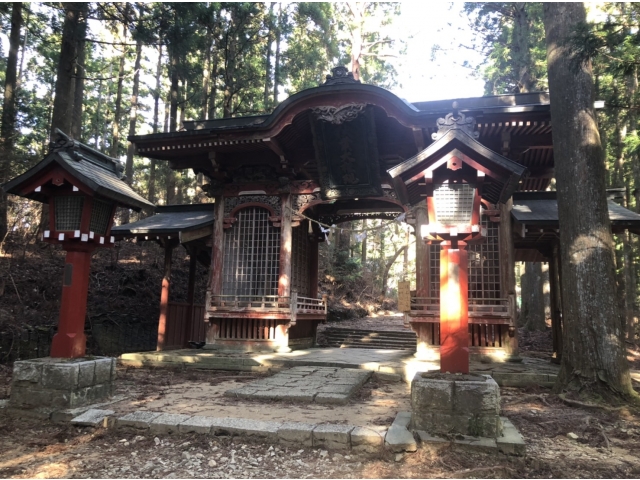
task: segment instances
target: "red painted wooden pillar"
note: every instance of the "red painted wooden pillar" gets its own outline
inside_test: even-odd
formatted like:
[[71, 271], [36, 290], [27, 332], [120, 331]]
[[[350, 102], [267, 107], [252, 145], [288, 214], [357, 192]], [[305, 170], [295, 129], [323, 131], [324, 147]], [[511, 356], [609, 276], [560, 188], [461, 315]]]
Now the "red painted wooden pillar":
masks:
[[452, 249], [450, 242], [444, 242], [441, 246], [440, 281], [440, 337], [441, 341], [440, 354], [441, 372], [469, 374], [468, 294], [468, 254], [462, 245]]
[[94, 247], [88, 247], [77, 250], [69, 250], [66, 255], [58, 331], [52, 341], [50, 356], [56, 358], [71, 358], [84, 357], [86, 350], [86, 338], [84, 331], [89, 281], [91, 255]]
[[195, 287], [195, 280], [197, 265], [197, 248], [191, 247], [189, 250], [189, 275], [188, 279], [187, 302], [188, 303], [187, 318], [184, 326], [183, 343], [182, 347], [187, 348], [189, 345], [188, 341], [192, 340], [192, 331], [194, 307]]
[[164, 270], [163, 274], [160, 304], [160, 311], [158, 328], [157, 347], [157, 351], [161, 351], [165, 348], [167, 339], [167, 328], [168, 307], [170, 290], [172, 259], [172, 253], [174, 246], [167, 241], [165, 245]]

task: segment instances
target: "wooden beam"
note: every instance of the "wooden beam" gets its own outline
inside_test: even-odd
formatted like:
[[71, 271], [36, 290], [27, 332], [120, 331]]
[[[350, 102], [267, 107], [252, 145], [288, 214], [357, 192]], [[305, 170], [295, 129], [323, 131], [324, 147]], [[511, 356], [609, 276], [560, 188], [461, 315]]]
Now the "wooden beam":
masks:
[[187, 317], [184, 325], [183, 346], [184, 348], [188, 348], [192, 329], [194, 307], [195, 285], [195, 278], [197, 266], [197, 248], [192, 247], [188, 249], [190, 258], [189, 261], [189, 274], [188, 279], [187, 302], [189, 305], [187, 311]]
[[206, 237], [210, 237], [213, 233], [213, 225], [209, 225], [198, 229], [184, 232], [180, 231], [179, 236], [180, 243], [183, 244], [202, 238]]
[[287, 159], [284, 151], [282, 147], [279, 143], [275, 138], [265, 138], [263, 140], [271, 150], [279, 156], [281, 163], [287, 163]]
[[417, 151], [418, 152], [422, 151], [425, 147], [425, 145], [423, 131], [421, 128], [417, 128], [413, 127], [412, 130], [415, 144]]

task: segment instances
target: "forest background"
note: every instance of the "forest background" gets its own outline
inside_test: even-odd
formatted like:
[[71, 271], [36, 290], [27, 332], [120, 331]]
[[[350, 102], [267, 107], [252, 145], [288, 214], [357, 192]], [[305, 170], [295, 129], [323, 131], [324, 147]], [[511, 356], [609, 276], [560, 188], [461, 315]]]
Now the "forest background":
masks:
[[[179, 130], [184, 120], [256, 115], [270, 112], [289, 95], [320, 84], [333, 66], [346, 64], [361, 81], [402, 93], [401, 63], [433, 62], [451, 53], [452, 46], [471, 60], [460, 62], [469, 83], [483, 81], [486, 96], [547, 90], [546, 52], [541, 3], [470, 3], [451, 6], [449, 28], [459, 29], [457, 38], [421, 46], [423, 59], [409, 58], [410, 39], [396, 29], [403, 4], [382, 2], [294, 3], [16, 3], [0, 3], [0, 87], [4, 87], [0, 136], [0, 184], [30, 168], [46, 154], [54, 127], [125, 163], [127, 180], [141, 195], [158, 204], [209, 202], [201, 187], [206, 180], [187, 171], [171, 171], [165, 163], [136, 156], [127, 135]], [[599, 113], [599, 125], [606, 153], [607, 187], [616, 189], [616, 199], [627, 208], [640, 212], [640, 139], [638, 135], [638, 62], [640, 47], [638, 24], [639, 5], [631, 3], [601, 3], [590, 7], [591, 22], [576, 32], [574, 49], [581, 58], [593, 60], [597, 99], [605, 102]], [[334, 304], [362, 314], [394, 297], [397, 281], [414, 279], [414, 237], [404, 224], [369, 220], [367, 227], [381, 226], [366, 238], [355, 238], [336, 229], [322, 251], [322, 274], [325, 290], [332, 295]], [[0, 266], [0, 296], [16, 298], [17, 308], [0, 309], [0, 328], [24, 329], [25, 309], [30, 310], [35, 323], [53, 323], [57, 309], [30, 298], [29, 289], [13, 278], [11, 267], [27, 257], [28, 245], [35, 245], [41, 228], [41, 206], [20, 198], [1, 195], [0, 200], [0, 253], [11, 259]], [[639, 241], [633, 234], [616, 235], [616, 262], [619, 303], [625, 314], [628, 341], [634, 342], [637, 334]], [[531, 264], [517, 266], [521, 287], [521, 324], [532, 330], [544, 330], [549, 316], [544, 264]], [[127, 277], [117, 280], [116, 291], [122, 294], [138, 280]], [[36, 286], [36, 297], [44, 295], [46, 304], [57, 301], [55, 284], [49, 296]], [[137, 221], [139, 215], [121, 210], [117, 222]], [[411, 100], [434, 99], [433, 92], [425, 87], [425, 97]], [[38, 247], [35, 256], [41, 256], [50, 247]], [[466, 87], [456, 96], [474, 95]], [[63, 75], [70, 81], [60, 85]]]

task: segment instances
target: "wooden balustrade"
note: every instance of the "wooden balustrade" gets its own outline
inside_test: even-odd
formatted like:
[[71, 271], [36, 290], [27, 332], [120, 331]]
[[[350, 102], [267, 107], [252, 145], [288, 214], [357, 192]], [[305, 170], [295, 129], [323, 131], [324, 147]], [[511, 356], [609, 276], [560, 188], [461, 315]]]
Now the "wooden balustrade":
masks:
[[326, 315], [327, 309], [327, 304], [325, 299], [321, 299], [299, 296], [294, 293], [289, 297], [283, 297], [275, 295], [225, 295], [211, 296], [208, 308], [209, 313], [221, 312], [254, 312], [258, 313], [265, 312], [292, 314], [293, 311], [297, 314], [317, 314]]
[[[515, 309], [515, 302], [510, 298], [470, 298], [468, 302], [469, 314], [469, 347], [476, 353], [498, 348], [504, 348], [508, 343], [512, 314]], [[413, 329], [424, 344], [429, 347], [440, 347], [440, 297], [413, 297], [411, 301], [411, 310], [409, 314], [409, 321]]]
[[[473, 323], [476, 320], [482, 319], [482, 323], [509, 323], [512, 311], [510, 299], [506, 298], [493, 298], [489, 299], [483, 298], [470, 298], [468, 301], [469, 315], [469, 321]], [[440, 313], [440, 297], [415, 297], [411, 299], [411, 309], [409, 316], [414, 318], [425, 317], [439, 317]]]

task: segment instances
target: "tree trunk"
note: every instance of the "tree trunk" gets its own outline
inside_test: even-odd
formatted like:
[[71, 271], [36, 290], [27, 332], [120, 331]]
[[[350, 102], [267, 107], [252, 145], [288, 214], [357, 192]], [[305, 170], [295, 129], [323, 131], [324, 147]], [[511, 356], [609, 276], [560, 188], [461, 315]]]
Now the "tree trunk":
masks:
[[[367, 236], [365, 235], [362, 241], [361, 250], [361, 265], [363, 269], [365, 268], [367, 260]], [[367, 230], [367, 220], [363, 220], [362, 225], [363, 230]], [[365, 234], [368, 232], [364, 232]]]
[[[138, 106], [139, 83], [142, 49], [142, 41], [138, 38], [136, 45], [136, 56], [134, 68], [134, 74], [130, 110], [129, 127], [128, 136], [134, 136], [136, 132], [137, 114]], [[129, 142], [127, 149], [127, 154], [125, 166], [125, 171], [126, 181], [129, 185], [133, 185], [133, 159], [135, 148], [133, 143]], [[129, 209], [123, 209], [122, 222], [124, 224], [129, 223]]]
[[63, 27], [63, 31], [60, 54], [57, 70], [55, 92], [51, 124], [51, 138], [55, 138], [55, 128], [59, 129], [69, 135], [71, 128], [71, 118], [69, 114], [69, 106], [74, 102], [71, 94], [75, 79], [74, 78], [76, 55], [76, 42], [78, 27], [79, 29], [80, 11], [85, 8], [79, 3], [64, 3], [65, 19]]
[[629, 342], [635, 343], [635, 329], [636, 307], [636, 289], [635, 268], [633, 260], [633, 253], [631, 241], [631, 234], [625, 231], [621, 235], [623, 246], [623, 260], [624, 282], [624, 300], [626, 324], [626, 337]]
[[[170, 100], [169, 132], [175, 132], [177, 128], [178, 102], [178, 84], [179, 80], [177, 67], [178, 61], [175, 52], [170, 53], [171, 81]], [[166, 190], [167, 196], [166, 200], [168, 205], [175, 204], [176, 188], [176, 176], [174, 171], [167, 165], [166, 184], [167, 188]]]
[[583, 3], [544, 3], [544, 12], [554, 149], [561, 248], [562, 292], [564, 315], [564, 349], [560, 372], [555, 388], [557, 392], [565, 389], [578, 390], [587, 385], [596, 390], [612, 391], [626, 397], [637, 397], [632, 388], [624, 341], [623, 323], [616, 300], [613, 243], [605, 190], [606, 175], [603, 154], [594, 109], [594, 92], [591, 63], [576, 65], [566, 41], [579, 25], [586, 22], [586, 11]]
[[[20, 40], [20, 33], [22, 22], [22, 3], [16, 1], [12, 7], [11, 26], [9, 52], [5, 77], [5, 83], [2, 116], [2, 123], [0, 127], [0, 186], [10, 179], [11, 174], [10, 169], [11, 159], [13, 155], [14, 139], [15, 134], [17, 71], [18, 52]], [[7, 223], [7, 196], [2, 188], [0, 188], [0, 246], [8, 230]]]
[[542, 269], [542, 264], [539, 262], [525, 262], [525, 270], [521, 277], [521, 309], [519, 327], [525, 327], [531, 331], [544, 331], [546, 327], [545, 317], [544, 280]]
[[85, 50], [86, 42], [85, 40], [87, 25], [88, 3], [84, 3], [79, 6], [80, 11], [80, 15], [76, 39], [76, 44], [77, 58], [75, 74], [73, 110], [71, 116], [71, 126], [70, 135], [75, 139], [82, 141], [82, 135], [83, 113], [84, 93], [85, 61], [86, 54]]
[[264, 111], [268, 112], [270, 108], [271, 74], [271, 58], [274, 28], [273, 13], [275, 2], [271, 2], [267, 19], [267, 29], [268, 31], [266, 39], [265, 52], [265, 79], [263, 99], [264, 107]]
[[179, 120], [178, 127], [180, 127], [184, 124], [185, 118], [185, 110], [187, 105], [188, 91], [188, 79], [181, 79], [182, 88], [182, 92], [179, 109], [180, 114], [179, 115]]
[[208, 107], [208, 112], [207, 119], [215, 119], [216, 108], [217, 86], [218, 64], [218, 57], [216, 54], [214, 59], [211, 77], [211, 82], [210, 97]]
[[528, 5], [525, 3], [516, 3], [512, 3], [514, 16], [513, 21], [513, 39], [511, 47], [512, 58], [514, 63], [514, 72], [517, 76], [516, 79], [520, 93], [527, 93], [534, 90], [536, 82], [531, 73], [533, 62], [531, 55], [532, 48], [530, 21], [527, 11]]
[[408, 250], [408, 245], [404, 245], [396, 251], [392, 257], [388, 260], [384, 266], [384, 269], [382, 277], [382, 296], [386, 297], [387, 290], [387, 286], [389, 274], [391, 268], [397, 259], [404, 251]]
[[351, 71], [355, 80], [360, 80], [361, 74], [361, 67], [360, 62], [363, 52], [363, 33], [362, 26], [364, 19], [364, 9], [366, 5], [364, 2], [347, 2], [349, 9], [353, 18], [353, 24], [351, 34]]
[[26, 20], [24, 22], [25, 26], [25, 30], [23, 38], [20, 56], [19, 68], [17, 76], [16, 91], [20, 89], [23, 76], [23, 70], [26, 48], [29, 36], [29, 30], [28, 30], [30, 19], [31, 12], [30, 9], [27, 12]]
[[552, 254], [549, 263], [550, 304], [550, 309], [552, 324], [552, 336], [553, 350], [555, 355], [555, 359], [554, 363], [560, 363], [563, 351], [563, 342], [562, 309], [562, 295], [560, 281], [561, 277], [559, 255], [559, 249], [558, 245], [553, 245]]
[[211, 28], [210, 26], [207, 27], [206, 44], [206, 48], [203, 71], [202, 95], [201, 100], [201, 119], [203, 120], [207, 119], [210, 83], [212, 39]]
[[171, 71], [170, 76], [171, 81], [170, 100], [170, 107], [169, 130], [171, 132], [177, 131], [178, 119], [179, 89], [179, 83], [178, 60], [176, 52], [169, 50], [170, 60], [170, 67]]
[[[153, 129], [153, 134], [158, 133], [159, 127], [159, 106], [161, 87], [162, 59], [162, 45], [158, 45], [158, 61], [156, 71], [156, 82], [154, 94], [154, 106]], [[148, 188], [148, 198], [150, 202], [155, 204], [156, 163], [157, 161], [154, 157], [150, 161], [150, 168]]]
[[[127, 47], [123, 44], [123, 52], [119, 63], [118, 80], [115, 106], [114, 111], [114, 118], [112, 126], [112, 142], [110, 156], [114, 158], [118, 157], [120, 139], [119, 136], [119, 124], [121, 115], [122, 101], [122, 95], [124, 76], [124, 69], [127, 52]], [[123, 26], [123, 43], [126, 43], [128, 29], [126, 23]]]
[[278, 90], [280, 83], [280, 66], [281, 44], [281, 31], [283, 11], [282, 8], [282, 3], [279, 3], [279, 12], [278, 16], [277, 25], [275, 29], [275, 34], [276, 48], [274, 62], [274, 70], [273, 93], [273, 105], [277, 107], [278, 101]]
[[[107, 146], [106, 142], [107, 132], [107, 126], [108, 128], [107, 120], [108, 106], [107, 108], [104, 117], [103, 125], [102, 140], [102, 146], [101, 150], [103, 153], [107, 153]], [[108, 80], [107, 85], [107, 97], [106, 101], [107, 105], [108, 105], [111, 99], [111, 80]], [[111, 79], [113, 72], [113, 64], [109, 61], [109, 73], [108, 78]]]

